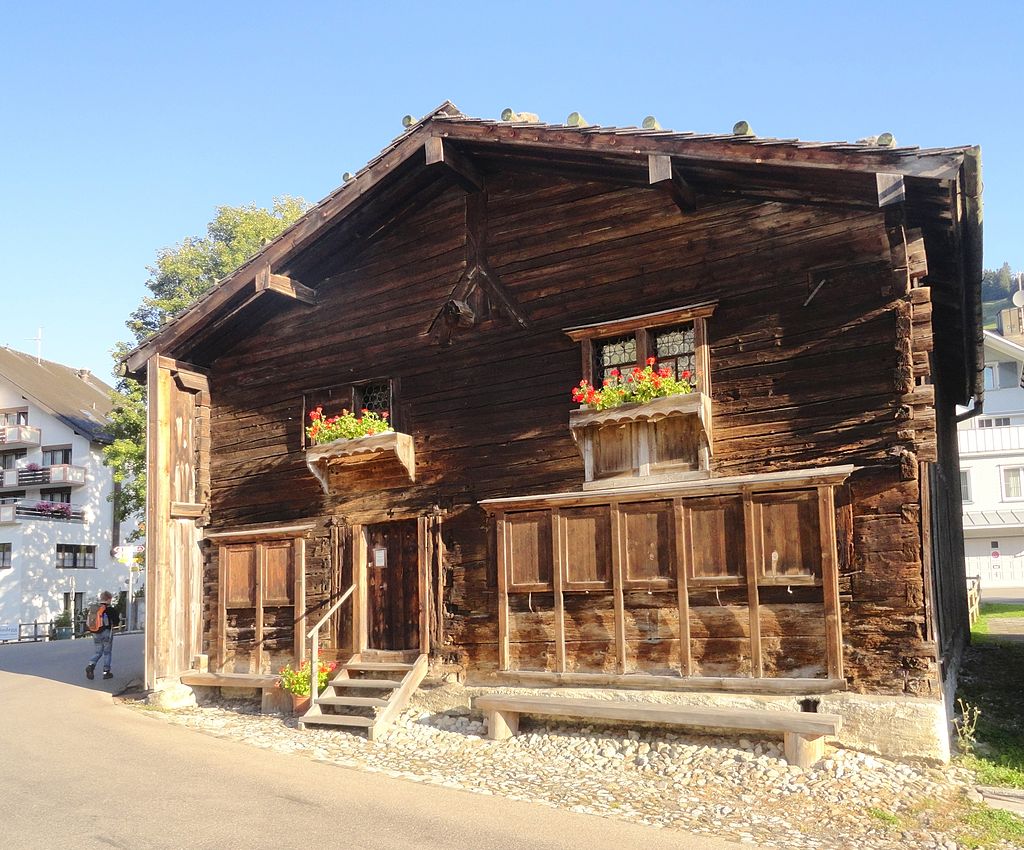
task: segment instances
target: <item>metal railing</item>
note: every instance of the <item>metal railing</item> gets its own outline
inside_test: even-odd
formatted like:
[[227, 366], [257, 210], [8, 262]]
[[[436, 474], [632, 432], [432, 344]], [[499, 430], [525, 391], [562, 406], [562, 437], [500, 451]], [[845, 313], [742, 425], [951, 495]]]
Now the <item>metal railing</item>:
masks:
[[0, 480], [4, 488], [18, 488], [34, 487], [44, 485], [63, 485], [72, 486], [84, 484], [86, 477], [86, 471], [84, 467], [67, 464], [60, 464], [36, 469], [26, 467], [4, 471]]
[[329, 619], [354, 592], [355, 586], [353, 583], [342, 595], [324, 614], [306, 635], [311, 642], [310, 649], [310, 708], [316, 705], [319, 699], [319, 632], [324, 623]]
[[967, 597], [969, 613], [969, 625], [972, 627], [980, 615], [980, 600], [981, 580], [981, 576], [970, 576], [966, 578], [968, 583], [967, 590]]
[[[61, 627], [55, 626], [55, 619], [18, 624], [17, 638], [0, 638], [0, 644], [11, 643], [38, 642], [50, 640], [55, 640], [56, 629]], [[93, 636], [86, 628], [86, 613], [82, 612], [74, 617], [73, 621], [71, 638], [80, 638]], [[115, 634], [128, 633], [127, 624], [123, 622], [112, 630]]]
[[19, 519], [41, 519], [53, 521], [75, 522], [79, 523], [84, 522], [85, 511], [82, 507], [63, 502], [57, 502], [25, 500], [0, 499], [0, 523], [10, 523], [15, 522]]

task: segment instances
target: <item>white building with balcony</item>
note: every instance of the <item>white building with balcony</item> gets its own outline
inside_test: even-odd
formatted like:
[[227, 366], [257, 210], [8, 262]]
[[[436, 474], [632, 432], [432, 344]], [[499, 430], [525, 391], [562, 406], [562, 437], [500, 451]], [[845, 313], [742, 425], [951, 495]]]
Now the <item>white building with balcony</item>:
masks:
[[105, 429], [111, 407], [110, 388], [85, 370], [77, 370], [6, 348], [0, 348], [0, 633], [8, 635], [16, 624], [50, 620], [65, 610], [78, 613], [104, 588], [115, 594], [126, 588], [127, 568], [112, 558], [112, 547], [120, 542], [121, 530], [115, 521], [110, 496], [114, 489], [111, 470], [102, 463], [102, 449], [107, 440]]
[[958, 431], [967, 576], [981, 576], [982, 587], [1024, 587], [1024, 389], [1021, 384], [1024, 361], [1024, 346], [993, 332], [985, 331], [985, 396], [984, 413], [960, 423]]

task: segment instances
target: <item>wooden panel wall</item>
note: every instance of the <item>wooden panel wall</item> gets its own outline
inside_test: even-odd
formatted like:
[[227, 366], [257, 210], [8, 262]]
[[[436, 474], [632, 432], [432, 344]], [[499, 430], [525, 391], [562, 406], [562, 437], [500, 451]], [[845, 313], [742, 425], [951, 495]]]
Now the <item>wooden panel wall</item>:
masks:
[[147, 589], [145, 679], [147, 688], [156, 688], [163, 679], [173, 679], [190, 668], [193, 657], [201, 652], [203, 644], [201, 532], [194, 517], [176, 515], [174, 504], [199, 504], [206, 475], [200, 437], [208, 403], [204, 394], [181, 386], [174, 376], [180, 372], [175, 363], [155, 356], [149, 361], [147, 369], [148, 415], [147, 457], [149, 489], [147, 495]]
[[[442, 511], [444, 637], [438, 656], [482, 673], [496, 668], [498, 660], [494, 533], [475, 504], [481, 498], [576, 489], [582, 481], [582, 461], [568, 434], [569, 389], [579, 378], [580, 351], [560, 329], [717, 298], [719, 305], [708, 327], [713, 379], [714, 474], [742, 474], [851, 461], [867, 468], [851, 480], [849, 504], [839, 518], [846, 674], [852, 688], [881, 692], [922, 692], [935, 679], [934, 652], [924, 637], [924, 589], [919, 520], [920, 490], [908, 468], [934, 450], [933, 395], [927, 379], [929, 293], [912, 287], [897, 238], [904, 226], [881, 211], [707, 198], [688, 216], [656, 192], [521, 173], [491, 176], [488, 188], [489, 262], [529, 321], [526, 329], [498, 320], [459, 332], [448, 347], [433, 343], [426, 331], [465, 267], [464, 194], [454, 187], [388, 229], [358, 253], [322, 246], [326, 279], [305, 281], [318, 288], [318, 307], [282, 304], [281, 313], [210, 364], [218, 390], [212, 414], [214, 526], [314, 517], [356, 523]], [[325, 498], [304, 464], [301, 442], [303, 390], [383, 376], [400, 379], [399, 417], [416, 441], [416, 484], [370, 475], [337, 498]], [[748, 670], [750, 662], [738, 648], [750, 617], [714, 596], [690, 610], [696, 671]], [[622, 599], [632, 619], [624, 639], [639, 660], [644, 640], [667, 621]], [[572, 664], [603, 668], [608, 636], [597, 626], [585, 625]], [[708, 550], [695, 557], [694, 570], [735, 575], [736, 553]], [[563, 611], [568, 631], [598, 602], [582, 595], [579, 611]], [[336, 583], [341, 564], [319, 561], [319, 582]], [[585, 556], [574, 567], [583, 581], [595, 569]], [[554, 616], [535, 595], [533, 616]], [[626, 553], [627, 570], [639, 555]]]

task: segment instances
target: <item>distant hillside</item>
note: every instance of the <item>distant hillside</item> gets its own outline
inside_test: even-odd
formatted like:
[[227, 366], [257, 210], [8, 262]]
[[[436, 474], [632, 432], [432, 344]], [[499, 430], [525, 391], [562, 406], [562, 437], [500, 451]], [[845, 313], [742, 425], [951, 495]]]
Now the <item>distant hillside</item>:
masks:
[[983, 301], [983, 323], [985, 328], [991, 330], [996, 329], [997, 321], [997, 317], [1000, 311], [1013, 306], [1010, 296], [998, 300], [990, 301]]

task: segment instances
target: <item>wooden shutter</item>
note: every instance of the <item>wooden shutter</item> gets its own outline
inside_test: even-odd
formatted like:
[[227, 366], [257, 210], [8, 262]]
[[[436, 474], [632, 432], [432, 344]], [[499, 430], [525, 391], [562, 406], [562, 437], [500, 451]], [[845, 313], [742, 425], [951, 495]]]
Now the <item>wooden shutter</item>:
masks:
[[623, 579], [625, 586], [645, 586], [651, 583], [668, 583], [674, 580], [675, 572], [674, 555], [674, 527], [672, 503], [668, 501], [660, 501], [621, 505], [621, 510], [625, 557]]
[[608, 506], [562, 508], [561, 514], [566, 542], [564, 548], [566, 562], [564, 590], [576, 590], [605, 589], [611, 587], [611, 521]]
[[689, 524], [689, 537], [691, 548], [689, 577], [697, 582], [711, 580], [723, 584], [733, 583], [738, 584], [742, 581], [745, 557], [745, 532], [742, 500], [738, 497], [712, 497], [703, 499], [689, 499], [684, 502], [686, 514]]
[[814, 491], [798, 492], [756, 496], [753, 502], [761, 539], [761, 555], [758, 566], [758, 581], [763, 584], [780, 583], [784, 584], [794, 579], [820, 579], [822, 558], [819, 521], [818, 494]]
[[286, 606], [294, 604], [295, 570], [294, 545], [291, 541], [265, 543], [265, 561], [264, 594], [263, 605], [268, 606]]
[[551, 520], [550, 512], [546, 510], [510, 513], [506, 515], [506, 538], [508, 542], [510, 589], [521, 590], [550, 590], [552, 582], [552, 564], [553, 560]]
[[225, 567], [225, 608], [254, 608], [256, 603], [257, 544], [243, 544], [224, 547]]

